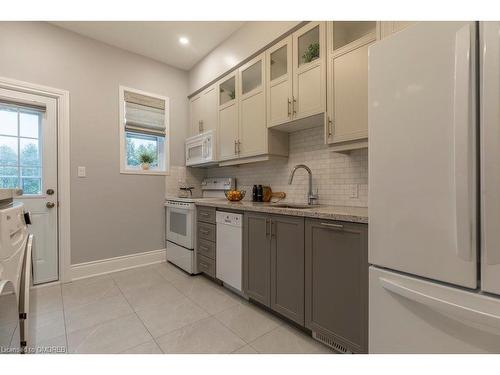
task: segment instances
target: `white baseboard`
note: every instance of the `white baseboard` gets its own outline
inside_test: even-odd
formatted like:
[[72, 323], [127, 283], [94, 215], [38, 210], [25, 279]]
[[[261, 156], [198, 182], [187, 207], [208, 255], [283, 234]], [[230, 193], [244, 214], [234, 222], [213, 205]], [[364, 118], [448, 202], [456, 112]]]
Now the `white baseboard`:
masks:
[[114, 272], [167, 261], [166, 260], [166, 249], [161, 249], [139, 253], [123, 256], [76, 264], [71, 265], [70, 270], [71, 280], [73, 281]]

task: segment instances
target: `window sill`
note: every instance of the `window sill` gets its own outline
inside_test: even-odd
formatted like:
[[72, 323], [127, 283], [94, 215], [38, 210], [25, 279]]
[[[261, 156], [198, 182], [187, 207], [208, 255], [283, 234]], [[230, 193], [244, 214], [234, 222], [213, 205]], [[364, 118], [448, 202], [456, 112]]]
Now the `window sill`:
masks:
[[155, 175], [166, 176], [170, 175], [170, 172], [168, 171], [164, 171], [144, 170], [131, 170], [129, 169], [123, 170], [124, 169], [120, 170], [120, 174], [126, 174], [145, 175]]

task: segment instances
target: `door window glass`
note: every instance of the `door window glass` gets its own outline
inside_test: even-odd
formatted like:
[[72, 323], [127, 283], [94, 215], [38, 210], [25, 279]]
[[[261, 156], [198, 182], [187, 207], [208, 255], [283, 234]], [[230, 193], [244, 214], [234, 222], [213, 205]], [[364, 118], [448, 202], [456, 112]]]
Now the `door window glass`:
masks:
[[22, 188], [25, 195], [39, 195], [42, 191], [42, 162], [40, 146], [41, 142], [40, 138], [42, 113], [35, 110], [12, 105], [0, 104], [0, 188]]

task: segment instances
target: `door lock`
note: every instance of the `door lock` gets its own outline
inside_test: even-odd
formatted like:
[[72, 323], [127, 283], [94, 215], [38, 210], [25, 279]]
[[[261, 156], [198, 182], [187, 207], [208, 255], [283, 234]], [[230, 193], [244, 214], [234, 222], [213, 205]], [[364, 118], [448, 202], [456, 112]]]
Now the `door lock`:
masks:
[[55, 207], [55, 203], [53, 202], [47, 202], [46, 205], [46, 207], [50, 209]]
[[53, 189], [47, 189], [46, 194], [49, 195], [53, 195], [55, 193]]

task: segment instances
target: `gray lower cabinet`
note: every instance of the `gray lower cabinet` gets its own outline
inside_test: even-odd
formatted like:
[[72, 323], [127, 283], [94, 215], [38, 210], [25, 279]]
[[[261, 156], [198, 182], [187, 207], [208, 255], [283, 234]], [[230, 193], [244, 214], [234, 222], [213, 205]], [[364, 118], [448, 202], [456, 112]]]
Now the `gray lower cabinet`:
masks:
[[321, 338], [340, 350], [344, 349], [352, 352], [367, 353], [368, 329], [368, 294], [367, 225], [311, 219], [306, 219], [305, 224], [305, 325]]
[[275, 311], [299, 324], [304, 325], [304, 219], [298, 217], [252, 213], [245, 213], [244, 220], [244, 250], [243, 265], [244, 291], [251, 298], [269, 307]]
[[245, 213], [244, 218], [243, 264], [243, 274], [244, 292], [251, 298], [267, 306], [270, 306], [270, 300], [271, 284], [270, 280], [271, 276], [271, 252], [270, 229], [269, 227], [270, 221], [269, 215], [256, 213]]
[[304, 326], [304, 218], [300, 218], [289, 216], [283, 216], [273, 215], [271, 219], [271, 301], [270, 306], [273, 310], [294, 321]]
[[213, 278], [216, 278], [216, 209], [212, 207], [197, 206], [197, 227], [196, 250], [196, 258], [197, 270]]

